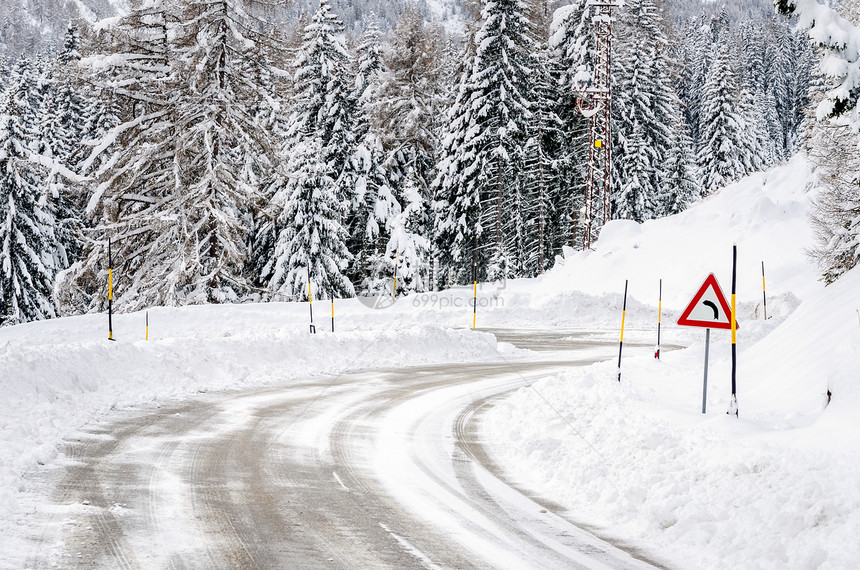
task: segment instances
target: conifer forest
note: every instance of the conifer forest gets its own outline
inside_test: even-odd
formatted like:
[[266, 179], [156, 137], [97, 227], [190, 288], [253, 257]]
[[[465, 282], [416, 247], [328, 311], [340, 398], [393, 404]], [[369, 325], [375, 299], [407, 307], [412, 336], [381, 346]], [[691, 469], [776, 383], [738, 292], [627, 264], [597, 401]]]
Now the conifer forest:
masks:
[[[153, 306], [307, 299], [309, 282], [322, 299], [374, 295], [389, 287], [396, 270], [398, 293], [426, 291], [470, 282], [536, 276], [551, 268], [564, 247], [581, 249], [590, 124], [577, 107], [577, 87], [595, 63], [592, 14], [587, 0], [476, 0], [457, 3], [458, 26], [433, 16], [426, 3], [395, 2], [353, 3], [346, 24], [334, 1], [320, 0], [283, 10], [251, 0], [130, 0], [128, 12], [106, 19], [69, 18], [62, 40], [34, 50], [0, 50], [0, 323], [7, 324], [105, 310], [110, 240], [115, 311], [131, 311]], [[844, 164], [858, 165], [856, 135], [848, 128], [817, 128], [814, 108], [834, 81], [818, 71], [823, 47], [810, 40], [788, 5], [780, 11], [770, 2], [707, 3], [660, 0], [626, 0], [612, 20], [611, 218], [641, 222], [674, 214], [741, 177], [780, 163], [805, 150], [832, 176], [832, 200], [819, 203], [821, 243], [815, 248], [826, 278], [834, 280], [860, 256], [860, 200], [856, 178], [836, 175]], [[821, 148], [843, 149], [842, 160]]]

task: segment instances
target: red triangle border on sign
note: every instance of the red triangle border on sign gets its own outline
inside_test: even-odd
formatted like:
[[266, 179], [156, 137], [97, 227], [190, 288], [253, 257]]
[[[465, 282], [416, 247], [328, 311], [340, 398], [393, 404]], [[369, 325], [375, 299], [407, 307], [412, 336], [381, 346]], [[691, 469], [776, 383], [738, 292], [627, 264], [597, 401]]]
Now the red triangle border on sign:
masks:
[[[687, 307], [677, 321], [677, 325], [717, 329], [731, 329], [731, 324], [732, 312], [718, 283], [714, 274], [712, 272], [706, 279]], [[729, 316], [729, 322], [724, 323], [720, 322], [693, 320], [689, 318], [690, 315], [710, 286], [714, 289], [717, 298], [725, 314]], [[739, 325], [735, 319], [737, 330]]]

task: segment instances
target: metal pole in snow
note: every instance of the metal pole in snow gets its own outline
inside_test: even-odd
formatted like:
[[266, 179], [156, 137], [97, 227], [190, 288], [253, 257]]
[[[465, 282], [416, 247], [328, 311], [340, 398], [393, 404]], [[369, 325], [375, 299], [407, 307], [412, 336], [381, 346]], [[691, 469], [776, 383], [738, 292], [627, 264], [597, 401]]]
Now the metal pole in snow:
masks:
[[331, 303], [331, 320], [332, 332], [335, 332], [335, 325], [334, 306], [334, 298], [333, 293], [334, 292], [330, 291]]
[[766, 298], [765, 275], [765, 270], [764, 263], [762, 260], [762, 274], [763, 296], [763, 308], [764, 320], [767, 320], [766, 302]]
[[148, 341], [149, 339], [149, 320], [148, 311], [146, 312], [145, 325], [146, 325], [145, 332], [145, 340]]
[[737, 244], [733, 245], [733, 267], [732, 278], [731, 301], [731, 310], [730, 321], [731, 325], [732, 347], [731, 388], [732, 392], [731, 397], [730, 407], [727, 413], [738, 416], [738, 407], [736, 393], [736, 373], [737, 361], [736, 338], [737, 323], [736, 318], [736, 288], [737, 266]]
[[394, 275], [392, 295], [393, 302], [397, 301], [396, 300], [396, 294], [397, 272], [399, 256], [399, 250], [396, 250], [395, 260], [394, 267]]
[[618, 381], [621, 382], [621, 363], [623, 343], [624, 326], [625, 322], [626, 314], [626, 308], [627, 294], [628, 282], [629, 281], [625, 280], [625, 286], [623, 302], [623, 306], [622, 319], [620, 339], [619, 346], [618, 369]]
[[659, 290], [658, 313], [658, 325], [657, 346], [655, 354], [655, 358], [659, 360], [660, 358], [661, 329], [662, 305], [662, 278], [659, 281]]
[[474, 287], [473, 300], [473, 325], [472, 329], [475, 330], [476, 328], [476, 319], [477, 297], [477, 274], [476, 265], [475, 252], [473, 249], [473, 283]]
[[709, 350], [710, 332], [710, 328], [706, 328], [705, 354], [704, 361], [704, 376], [703, 389], [702, 412], [704, 414], [706, 413], [707, 391], [708, 370]]
[[112, 265], [111, 240], [108, 238], [108, 308], [109, 330], [109, 335], [108, 340], [114, 341], [112, 330]]
[[310, 323], [310, 333], [315, 335], [316, 331], [315, 325], [313, 323], [312, 298], [312, 291], [309, 273], [309, 269], [307, 273], [308, 279], [308, 291], [309, 301]]

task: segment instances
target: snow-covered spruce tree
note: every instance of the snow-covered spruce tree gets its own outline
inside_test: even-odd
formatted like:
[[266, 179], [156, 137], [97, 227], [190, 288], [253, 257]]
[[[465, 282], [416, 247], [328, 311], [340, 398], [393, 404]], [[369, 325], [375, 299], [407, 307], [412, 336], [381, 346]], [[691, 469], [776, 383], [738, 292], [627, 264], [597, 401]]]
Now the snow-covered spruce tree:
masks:
[[653, 190], [651, 179], [653, 174], [652, 149], [647, 148], [642, 126], [638, 121], [634, 121], [630, 133], [614, 147], [624, 151], [615, 154], [620, 157], [612, 161], [623, 171], [623, 182], [619, 183], [616, 191], [612, 193], [613, 211], [614, 217], [633, 220], [639, 222], [644, 221], [644, 212], [650, 212], [650, 207], [646, 205], [646, 200], [650, 199], [649, 190]]
[[272, 276], [269, 286], [276, 294], [292, 300], [308, 300], [308, 282], [317, 298], [348, 297], [354, 295], [353, 286], [344, 273], [351, 258], [346, 246], [347, 233], [341, 222], [345, 212], [345, 203], [338, 198], [333, 167], [322, 159], [322, 145], [315, 134], [309, 132], [300, 138], [286, 167], [286, 183], [276, 194], [274, 200], [280, 211], [278, 222], [280, 228], [271, 265], [267, 270]]
[[660, 212], [660, 216], [674, 215], [684, 210], [688, 206], [701, 198], [702, 190], [693, 152], [693, 145], [686, 123], [681, 120], [676, 129], [678, 143], [669, 149], [666, 155], [666, 163], [664, 167], [664, 195], [661, 201], [664, 209]]
[[[669, 209], [667, 205], [671, 191], [665, 183], [667, 155], [674, 146], [685, 142], [677, 133], [681, 112], [681, 103], [672, 86], [667, 38], [663, 32], [655, 4], [652, 0], [631, 0], [626, 3], [617, 27], [616, 56], [613, 61], [615, 69], [613, 90], [615, 100], [612, 107], [614, 136], [613, 153], [613, 216], [641, 221], [660, 216]], [[630, 140], [636, 127], [638, 140]], [[642, 154], [635, 157], [627, 157], [628, 153]]]
[[77, 63], [80, 59], [78, 30], [74, 25], [70, 25], [67, 31], [63, 48], [54, 64], [53, 87], [43, 100], [39, 110], [36, 152], [54, 163], [47, 171], [41, 185], [46, 201], [46, 206], [58, 222], [55, 231], [59, 247], [57, 254], [60, 270], [64, 270], [81, 258], [83, 243], [82, 231], [85, 225], [83, 214], [85, 203], [85, 194], [80, 184], [71, 183], [58, 172], [59, 166], [73, 167], [80, 158], [86, 115], [86, 101], [78, 93], [80, 86], [77, 75]]
[[27, 126], [23, 119], [30, 114], [26, 109], [30, 104], [25, 90], [29, 87], [24, 76], [18, 76], [0, 102], [0, 326], [54, 317], [56, 312], [52, 294], [54, 278], [57, 270], [55, 254], [58, 248], [54, 232], [55, 220], [40, 198], [39, 182], [44, 176], [41, 168], [32, 162]]
[[339, 198], [348, 204], [348, 212], [357, 206], [352, 158], [356, 148], [354, 115], [356, 105], [353, 88], [354, 81], [351, 75], [352, 61], [342, 39], [343, 24], [332, 11], [327, 0], [320, 0], [319, 7], [305, 31], [302, 45], [294, 64], [294, 105], [287, 133], [297, 144], [303, 136], [316, 136], [321, 146], [322, 160], [332, 168]]
[[431, 243], [424, 234], [426, 225], [426, 203], [416, 178], [412, 173], [408, 173], [401, 193], [404, 206], [400, 212], [390, 218], [388, 230], [390, 237], [386, 246], [385, 256], [397, 269], [397, 292], [412, 292], [425, 290], [428, 286], [428, 259]]
[[[273, 194], [283, 196], [293, 181], [297, 166], [294, 162], [295, 148], [311, 138], [310, 146], [321, 154], [313, 159], [325, 166], [315, 169], [334, 181], [334, 194], [339, 206], [330, 210], [337, 215], [336, 221], [347, 236], [363, 234], [367, 227], [365, 193], [367, 179], [360, 185], [356, 156], [371, 158], [369, 153], [360, 153], [356, 138], [356, 122], [357, 105], [351, 58], [345, 47], [342, 36], [343, 24], [331, 10], [327, 0], [320, 0], [319, 7], [305, 28], [302, 43], [294, 62], [292, 110], [287, 124], [287, 138], [279, 152], [279, 159], [283, 167], [271, 190]], [[328, 280], [335, 295], [354, 295], [354, 287], [345, 276], [346, 284], [339, 286], [341, 273], [353, 257], [344, 246], [344, 257], [319, 266], [320, 271], [332, 273], [331, 279], [324, 274], [311, 279]], [[274, 256], [272, 262], [265, 265], [264, 275], [279, 294], [294, 295], [284, 280], [300, 268], [275, 269]], [[282, 225], [291, 222], [289, 218], [279, 214], [275, 229], [279, 239], [274, 254], [282, 258], [284, 232], [300, 230]], [[336, 248], [331, 250], [332, 255], [339, 255], [341, 250]], [[303, 147], [305, 154], [309, 148]]]
[[584, 0], [577, 0], [554, 11], [548, 43], [553, 59], [551, 70], [557, 92], [555, 109], [562, 124], [562, 139], [555, 164], [559, 172], [560, 184], [553, 203], [557, 205], [556, 218], [557, 223], [550, 229], [558, 252], [562, 245], [574, 245], [579, 238], [580, 212], [584, 204], [585, 183], [587, 170], [587, 151], [590, 139], [590, 122], [577, 110], [576, 93], [582, 81], [588, 81], [592, 76], [595, 62], [592, 11]]
[[685, 29], [685, 36], [691, 39], [682, 45], [682, 68], [679, 77], [677, 91], [683, 103], [683, 111], [686, 121], [689, 126], [694, 152], [699, 148], [703, 122], [701, 117], [704, 93], [702, 88], [706, 82], [713, 57], [714, 52], [711, 41], [712, 34], [709, 26], [703, 17], [690, 23]]
[[747, 85], [742, 85], [738, 98], [738, 106], [737, 110], [742, 120], [744, 127], [739, 133], [737, 143], [745, 169], [743, 175], [758, 171], [777, 162], [782, 153], [783, 143], [784, 138], [782, 129], [779, 129], [779, 135], [777, 139], [771, 139], [763, 110], [756, 97]]
[[442, 148], [437, 189], [437, 210], [448, 214], [439, 224], [437, 235], [439, 250], [450, 250], [449, 268], [455, 281], [466, 281], [472, 272], [472, 252], [474, 248], [479, 278], [496, 279], [510, 277], [524, 251], [510, 251], [504, 235], [513, 233], [511, 225], [520, 216], [505, 208], [518, 207], [519, 200], [507, 201], [513, 189], [519, 189], [523, 162], [521, 150], [528, 137], [528, 125], [531, 118], [529, 53], [533, 52], [534, 42], [525, 2], [520, 0], [491, 0], [483, 6], [479, 28], [474, 37], [475, 54], [469, 66], [469, 76], [463, 83], [450, 115]]
[[[374, 96], [364, 107], [372, 125], [372, 130], [381, 142], [385, 156], [385, 170], [394, 196], [399, 203], [413, 210], [411, 217], [413, 225], [410, 229], [429, 241], [432, 231], [432, 224], [429, 218], [430, 187], [438, 144], [438, 130], [447, 88], [444, 82], [445, 33], [437, 27], [426, 24], [414, 5], [405, 11], [390, 34], [389, 41], [383, 52], [384, 67]], [[406, 280], [400, 285], [421, 287], [426, 280]], [[417, 187], [420, 202], [416, 202], [414, 191]], [[429, 260], [425, 258], [420, 262], [426, 265]]]
[[562, 187], [566, 187], [561, 164], [568, 149], [563, 124], [555, 109], [560, 93], [555, 87], [552, 58], [545, 45], [533, 55], [534, 80], [533, 78], [534, 117], [530, 131], [530, 136], [523, 149], [524, 157], [523, 190], [526, 209], [524, 228], [526, 249], [524, 275], [531, 276], [542, 273], [552, 265], [555, 253], [560, 252], [563, 245], [569, 244], [572, 201], [558, 199]]
[[723, 46], [713, 60], [704, 89], [701, 117], [702, 131], [697, 159], [703, 175], [703, 190], [707, 195], [736, 180], [747, 172], [739, 142], [743, 134], [744, 122], [738, 111], [738, 87], [734, 74], [731, 70], [728, 47]]
[[386, 278], [394, 271], [385, 260], [384, 248], [388, 235], [386, 230], [388, 221], [398, 207], [391, 190], [381, 134], [374, 126], [373, 107], [379, 97], [380, 77], [383, 67], [378, 28], [372, 23], [363, 36], [358, 47], [357, 68], [353, 97], [357, 104], [355, 111], [355, 133], [357, 145], [352, 161], [355, 175], [355, 204], [349, 220], [350, 224], [348, 248], [353, 256], [348, 275], [358, 294], [368, 294], [382, 290]]

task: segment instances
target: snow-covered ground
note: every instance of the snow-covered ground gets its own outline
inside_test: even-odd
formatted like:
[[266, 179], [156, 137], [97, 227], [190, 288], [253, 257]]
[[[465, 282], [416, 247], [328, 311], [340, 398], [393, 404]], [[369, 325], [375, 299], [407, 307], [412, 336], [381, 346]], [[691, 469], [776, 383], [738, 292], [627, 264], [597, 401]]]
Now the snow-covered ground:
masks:
[[[508, 398], [488, 415], [486, 430], [497, 460], [511, 470], [517, 480], [565, 505], [583, 521], [603, 528], [608, 534], [641, 541], [687, 568], [856, 568], [860, 562], [860, 426], [860, 270], [855, 270], [827, 289], [816, 281], [817, 272], [803, 253], [811, 238], [806, 222], [809, 174], [801, 159], [791, 164], [744, 180], [678, 216], [641, 225], [618, 221], [607, 227], [594, 252], [575, 254], [540, 283], [550, 305], [575, 297], [566, 288], [594, 293], [629, 278], [631, 291], [642, 304], [631, 310], [652, 313], [657, 279], [662, 276], [670, 318], [663, 318], [671, 336], [678, 330], [672, 323], [711, 270], [729, 295], [731, 244], [737, 241], [739, 254], [738, 418], [727, 415], [730, 392], [730, 333], [712, 331], [707, 413], [702, 415], [704, 330], [688, 328], [689, 349], [663, 353], [660, 362], [650, 356], [625, 359], [620, 385], [615, 361], [546, 379]], [[767, 322], [761, 313], [761, 261], [765, 261], [769, 297]]]
[[[860, 270], [824, 289], [804, 252], [813, 239], [806, 218], [812, 175], [800, 157], [785, 166], [747, 178], [675, 217], [643, 223], [611, 222], [592, 252], [570, 252], [543, 278], [480, 285], [477, 320], [478, 328], [582, 329], [617, 338], [625, 279], [630, 281], [625, 340], [656, 343], [658, 278], [663, 280], [663, 340], [690, 348], [664, 352], [661, 362], [642, 356], [624, 359], [622, 383], [617, 383], [615, 361], [545, 379], [512, 395], [489, 412], [484, 430], [495, 458], [517, 480], [564, 505], [584, 523], [656, 551], [683, 567], [849, 568], [860, 564], [860, 432], [857, 418], [860, 359]], [[145, 406], [199, 392], [287, 382], [300, 377], [374, 367], [487, 359], [512, 349], [471, 330], [471, 287], [407, 297], [384, 309], [370, 309], [357, 300], [336, 301], [337, 333], [330, 333], [330, 303], [314, 302], [318, 335], [307, 334], [307, 303], [151, 309], [150, 340], [146, 342], [142, 312], [114, 318], [116, 343], [106, 342], [106, 317], [93, 315], [0, 329], [0, 553], [0, 567], [13, 566], [25, 542], [27, 515], [46, 501], [32, 492], [31, 473], [57, 465], [61, 441], [79, 428], [110, 416], [112, 409]], [[739, 418], [726, 416], [729, 392], [729, 334], [712, 332], [708, 413], [701, 413], [704, 330], [676, 327], [675, 320], [709, 272], [715, 273], [726, 294], [731, 283], [731, 244], [738, 243], [739, 360], [738, 379]], [[761, 261], [767, 269], [768, 321], [761, 315]], [[828, 387], [833, 401], [825, 408]]]

